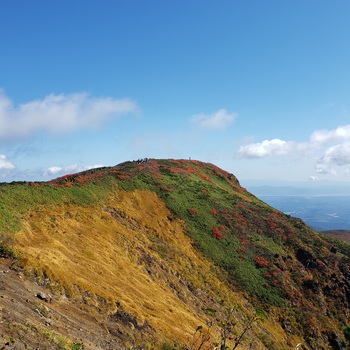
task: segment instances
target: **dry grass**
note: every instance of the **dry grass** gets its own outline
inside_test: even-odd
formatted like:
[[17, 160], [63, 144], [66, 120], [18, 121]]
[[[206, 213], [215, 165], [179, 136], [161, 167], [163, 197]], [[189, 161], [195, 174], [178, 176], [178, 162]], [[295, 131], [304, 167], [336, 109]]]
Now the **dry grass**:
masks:
[[[211, 265], [193, 249], [190, 239], [183, 233], [183, 223], [173, 217], [164, 204], [154, 193], [143, 191], [117, 192], [110, 198], [106, 207], [88, 207], [64, 206], [40, 207], [28, 214], [24, 229], [15, 235], [16, 248], [26, 269], [48, 276], [51, 282], [54, 281], [72, 297], [80, 295], [80, 291], [87, 291], [85, 298], [99, 306], [96, 296], [103, 298], [111, 313], [115, 311], [117, 305], [121, 305], [123, 310], [135, 316], [140, 326], [146, 321], [158, 331], [174, 339], [185, 340], [199, 324], [204, 324], [203, 314], [195, 314], [193, 309], [180, 299], [175, 291], [180, 291], [182, 279], [190, 281], [193, 287], [207, 289], [206, 293], [218, 297], [222, 294], [230, 294], [225, 285], [210, 273]], [[160, 257], [162, 251], [166, 257]], [[184, 294], [189, 292], [182, 288]]]

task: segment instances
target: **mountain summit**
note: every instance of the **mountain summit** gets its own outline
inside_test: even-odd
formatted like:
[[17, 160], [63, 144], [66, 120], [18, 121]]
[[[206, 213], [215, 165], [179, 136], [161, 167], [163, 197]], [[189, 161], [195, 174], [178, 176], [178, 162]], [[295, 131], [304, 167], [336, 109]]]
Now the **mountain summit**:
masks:
[[350, 246], [314, 231], [301, 221], [272, 208], [241, 187], [235, 176], [211, 164], [192, 160], [166, 160], [145, 159], [68, 175], [48, 182], [0, 184], [0, 248], [1, 256], [0, 307], [1, 311], [0, 342], [1, 349], [197, 349], [291, 349], [347, 349], [350, 345], [349, 305], [350, 301]]

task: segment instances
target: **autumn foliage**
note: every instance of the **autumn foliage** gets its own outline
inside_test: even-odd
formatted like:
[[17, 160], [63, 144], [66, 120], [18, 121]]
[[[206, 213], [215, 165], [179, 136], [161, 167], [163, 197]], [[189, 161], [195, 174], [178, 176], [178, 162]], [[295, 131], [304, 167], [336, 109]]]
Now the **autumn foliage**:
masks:
[[195, 208], [191, 208], [188, 210], [190, 214], [194, 215], [198, 214], [198, 212]]
[[258, 267], [267, 267], [269, 266], [269, 262], [264, 257], [260, 256], [256, 256], [255, 259], [255, 261]]
[[214, 227], [212, 230], [212, 236], [217, 239], [220, 240], [221, 240], [223, 235], [222, 234], [222, 233], [219, 228], [220, 227]]

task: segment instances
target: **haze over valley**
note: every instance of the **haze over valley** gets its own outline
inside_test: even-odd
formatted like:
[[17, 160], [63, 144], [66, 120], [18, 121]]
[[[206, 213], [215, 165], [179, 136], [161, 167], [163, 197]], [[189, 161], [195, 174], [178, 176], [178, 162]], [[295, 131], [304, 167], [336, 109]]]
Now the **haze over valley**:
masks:
[[248, 184], [247, 188], [259, 198], [273, 207], [289, 215], [301, 218], [304, 221], [312, 228], [319, 231], [330, 230], [350, 230], [350, 187], [346, 184], [314, 184], [314, 186], [310, 186], [310, 183], [304, 183], [301, 187], [286, 186], [256, 186]]

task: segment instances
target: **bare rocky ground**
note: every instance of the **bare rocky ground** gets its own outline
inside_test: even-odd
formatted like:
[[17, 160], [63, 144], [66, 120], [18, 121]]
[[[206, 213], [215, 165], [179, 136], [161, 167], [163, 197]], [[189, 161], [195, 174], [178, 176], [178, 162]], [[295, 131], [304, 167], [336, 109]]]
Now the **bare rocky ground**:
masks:
[[143, 347], [132, 346], [141, 340], [131, 318], [119, 312], [112, 316], [106, 317], [97, 309], [85, 304], [78, 300], [70, 300], [61, 295], [55, 295], [48, 289], [38, 284], [35, 280], [24, 275], [21, 270], [15, 267], [13, 260], [6, 258], [0, 258], [0, 349], [67, 349], [122, 349], [142, 349]]

